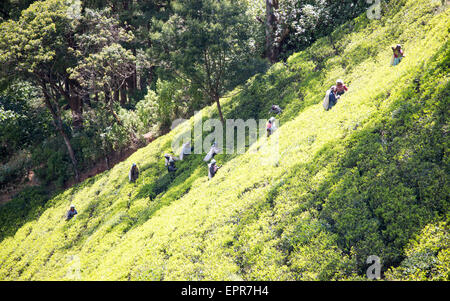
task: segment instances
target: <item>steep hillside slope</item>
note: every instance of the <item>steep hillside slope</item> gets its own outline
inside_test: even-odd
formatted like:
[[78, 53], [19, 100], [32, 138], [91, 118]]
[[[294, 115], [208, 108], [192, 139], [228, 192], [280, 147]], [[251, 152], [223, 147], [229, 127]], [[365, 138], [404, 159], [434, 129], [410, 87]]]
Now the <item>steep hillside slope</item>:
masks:
[[[448, 124], [449, 90], [449, 38], [450, 12], [440, 1], [428, 0], [396, 1], [381, 20], [369, 20], [364, 16], [346, 24], [308, 49], [289, 58], [286, 64], [275, 64], [268, 73], [256, 76], [222, 100], [224, 116], [230, 119], [268, 118], [270, 105], [278, 102], [284, 109], [277, 134], [269, 138], [261, 137], [242, 155], [219, 154], [216, 158], [223, 167], [210, 182], [202, 155], [192, 155], [176, 165], [179, 169], [173, 177], [165, 169], [162, 154], [171, 151], [172, 140], [193, 127], [195, 117], [153, 142], [113, 168], [47, 200], [37, 191], [24, 194], [1, 208], [0, 279], [52, 280], [63, 279], [104, 280], [294, 280], [365, 279], [366, 260], [369, 255], [380, 256], [382, 263], [388, 279], [448, 279], [450, 262], [448, 232], [449, 193]], [[331, 111], [324, 111], [321, 103], [325, 92], [339, 78], [343, 78], [350, 89]], [[403, 44], [407, 56], [397, 67], [390, 67], [391, 45]], [[136, 185], [128, 183], [127, 172], [133, 161], [139, 164], [142, 173]], [[79, 215], [67, 223], [62, 218], [70, 203], [76, 204]], [[214, 106], [202, 110], [203, 118], [218, 117]]]

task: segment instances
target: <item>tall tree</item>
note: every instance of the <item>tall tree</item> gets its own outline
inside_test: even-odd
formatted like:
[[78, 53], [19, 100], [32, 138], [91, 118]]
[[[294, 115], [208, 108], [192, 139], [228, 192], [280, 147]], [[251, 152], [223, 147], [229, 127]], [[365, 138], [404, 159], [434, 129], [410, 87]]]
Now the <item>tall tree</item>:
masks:
[[62, 116], [63, 99], [71, 106], [75, 125], [79, 125], [80, 119], [78, 113], [79, 100], [70, 93], [77, 83], [69, 79], [69, 75], [66, 70], [76, 64], [76, 59], [71, 50], [73, 45], [74, 26], [80, 15], [79, 1], [46, 0], [34, 3], [27, 9], [23, 11], [19, 21], [10, 20], [0, 25], [0, 62], [2, 66], [1, 72], [4, 77], [20, 77], [33, 82], [37, 86], [41, 88], [43, 102], [52, 115], [55, 127], [58, 132], [63, 138], [73, 165], [75, 177], [79, 179], [76, 158], [69, 138], [69, 134], [64, 130]]
[[279, 52], [278, 48], [275, 44], [275, 37], [277, 26], [278, 19], [275, 14], [278, 7], [278, 0], [266, 0], [266, 18], [265, 22], [266, 32], [266, 56], [271, 63], [275, 63], [278, 59]]
[[119, 21], [111, 14], [111, 10], [107, 9], [99, 11], [90, 9], [85, 9], [83, 15], [80, 19], [79, 33], [74, 36], [77, 46], [77, 52], [78, 64], [73, 68], [68, 69], [70, 75], [70, 79], [80, 83], [76, 92], [82, 99], [87, 98], [92, 94], [97, 95], [101, 92], [103, 93], [105, 102], [108, 106], [109, 110], [120, 124], [120, 121], [113, 108], [113, 101], [119, 101], [119, 95], [124, 92], [126, 82], [135, 71], [136, 67], [135, 58], [131, 51], [124, 48], [120, 43], [128, 43], [133, 40], [134, 36], [131, 32], [119, 26]]
[[[271, 63], [275, 63], [280, 59], [285, 58], [295, 51], [299, 51], [310, 45], [319, 38], [328, 34], [333, 31], [335, 27], [361, 14], [369, 5], [366, 1], [352, 0], [254, 0], [259, 3], [253, 6], [257, 7], [261, 5], [261, 1], [265, 1], [265, 11], [263, 17], [261, 10], [254, 18], [265, 25], [265, 56]], [[259, 11], [254, 9], [253, 13]]]
[[0, 20], [16, 19], [20, 17], [20, 14], [22, 10], [27, 8], [34, 0], [2, 0], [0, 3]]
[[134, 72], [127, 78], [126, 83], [120, 92], [120, 102], [125, 105], [128, 96], [133, 94], [137, 90], [145, 90], [149, 84], [156, 81], [154, 75], [155, 68], [153, 63], [146, 54], [145, 50], [152, 47], [152, 42], [149, 34], [152, 27], [152, 21], [155, 17], [159, 20], [167, 20], [172, 12], [170, 5], [171, 0], [87, 0], [83, 2], [84, 9], [91, 9], [100, 10], [109, 9], [114, 16], [115, 14], [119, 26], [133, 33], [134, 38], [120, 44], [131, 51], [137, 59], [134, 66]]
[[151, 36], [154, 43], [153, 54], [159, 63], [159, 67], [168, 69], [177, 76], [200, 88], [205, 97], [217, 104], [220, 119], [224, 123], [223, 115], [220, 104], [220, 98], [235, 74], [231, 69], [245, 64], [246, 60], [252, 55], [249, 50], [248, 21], [244, 5], [241, 1], [233, 0], [181, 0], [171, 2], [173, 14], [166, 22], [154, 22], [160, 27]]
[[120, 125], [121, 122], [114, 110], [113, 103], [116, 100], [110, 95], [118, 95], [125, 82], [134, 71], [135, 59], [130, 50], [125, 50], [120, 44], [114, 43], [103, 48], [100, 52], [91, 54], [78, 65], [71, 74], [71, 78], [75, 79], [81, 83], [82, 89], [80, 93], [96, 93], [103, 92], [105, 96], [105, 101], [111, 113]]

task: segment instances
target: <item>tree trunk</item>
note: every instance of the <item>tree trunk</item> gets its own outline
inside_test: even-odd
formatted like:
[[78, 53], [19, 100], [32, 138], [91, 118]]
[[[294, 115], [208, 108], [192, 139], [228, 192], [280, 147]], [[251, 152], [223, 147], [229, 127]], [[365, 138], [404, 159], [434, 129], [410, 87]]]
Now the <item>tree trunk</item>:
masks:
[[133, 74], [129, 76], [126, 80], [126, 84], [128, 89], [128, 92], [131, 94], [133, 94], [136, 88], [136, 85], [134, 73]]
[[119, 90], [114, 90], [113, 93], [113, 101], [115, 102], [119, 102]]
[[105, 88], [104, 92], [105, 94], [105, 103], [107, 104], [108, 108], [113, 116], [120, 125], [122, 124], [119, 117], [118, 116], [115, 112], [114, 110], [113, 103], [114, 102], [112, 98], [111, 99], [111, 94], [109, 90], [110, 89]]
[[72, 125], [75, 131], [80, 130], [83, 126], [83, 111], [82, 113], [83, 106], [83, 102], [81, 97], [75, 93], [74, 94], [74, 90], [73, 83], [69, 82], [69, 80], [65, 80], [65, 91], [63, 91], [63, 93], [71, 109], [72, 117]]
[[124, 84], [120, 90], [120, 103], [123, 108], [127, 103], [127, 99], [126, 88]]
[[278, 47], [275, 47], [274, 42], [275, 44], [275, 37], [276, 17], [273, 11], [278, 8], [278, 0], [266, 0], [266, 56], [272, 64], [277, 62], [279, 53], [278, 52]]
[[44, 100], [45, 104], [50, 111], [53, 118], [53, 122], [56, 129], [63, 138], [71, 160], [73, 165], [74, 174], [77, 182], [80, 180], [78, 171], [77, 166], [77, 161], [72, 147], [69, 139], [63, 128], [61, 117], [60, 110], [57, 103], [55, 104], [56, 110], [53, 106], [48, 92], [44, 84], [42, 86], [42, 91], [44, 95]]
[[72, 125], [75, 131], [80, 130], [83, 126], [83, 120], [82, 105], [83, 103], [81, 98], [77, 95], [71, 95], [70, 98], [69, 105], [71, 109], [72, 117]]
[[[133, 62], [133, 73], [132, 77], [133, 81], [133, 93], [137, 88], [137, 82], [138, 78], [137, 73], [137, 67], [136, 62]], [[137, 57], [137, 51], [135, 46], [132, 47], [132, 52], [134, 57]]]
[[87, 94], [83, 97], [83, 106], [85, 103], [88, 107], [92, 108], [92, 106], [90, 96], [91, 95]]
[[155, 66], [151, 66], [149, 69], [148, 73], [148, 77], [147, 82], [148, 86], [151, 86], [154, 78], [154, 72]]
[[69, 155], [73, 165], [76, 181], [79, 182], [80, 180], [79, 174], [77, 168], [77, 161], [73, 150], [69, 139], [67, 135], [64, 131], [62, 127], [62, 123], [61, 126], [58, 127], [58, 130], [62, 136], [66, 145]]
[[225, 123], [222, 112], [220, 102], [220, 98], [217, 94], [215, 95], [214, 96], [214, 101], [216, 102], [218, 110], [219, 115], [222, 125], [225, 125]]
[[105, 161], [107, 170], [111, 169], [110, 168], [109, 159], [107, 154], [105, 154]]
[[123, 4], [123, 8], [126, 12], [129, 8], [129, 1], [128, 0], [124, 0], [122, 2]]

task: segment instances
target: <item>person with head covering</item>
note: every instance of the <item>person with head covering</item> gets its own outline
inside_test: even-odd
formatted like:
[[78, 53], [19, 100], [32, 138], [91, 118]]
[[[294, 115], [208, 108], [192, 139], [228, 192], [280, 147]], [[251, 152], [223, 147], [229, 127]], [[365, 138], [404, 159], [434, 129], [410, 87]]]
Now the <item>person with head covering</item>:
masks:
[[210, 163], [209, 165], [208, 163], [208, 175], [209, 179], [213, 179], [211, 178], [214, 177], [218, 169], [222, 167], [216, 165], [216, 160], [214, 159], [212, 159]]
[[392, 47], [393, 53], [393, 57], [391, 63], [392, 66], [394, 66], [398, 65], [401, 61], [404, 56], [405, 58], [404, 52], [403, 54], [402, 46], [399, 44], [397, 44], [396, 47]]
[[73, 218], [77, 213], [77, 212], [74, 205], [72, 205], [74, 204], [70, 205], [70, 208], [66, 214], [66, 219], [67, 221]]
[[180, 152], [180, 160], [183, 160], [184, 156], [191, 154], [191, 148], [190, 141], [187, 142], [182, 145], [182, 148]]
[[217, 146], [217, 142], [214, 142], [211, 147], [210, 150], [204, 158], [204, 162], [208, 162], [209, 160], [213, 159], [215, 155], [219, 153], [219, 150]]
[[271, 117], [268, 121], [267, 125], [266, 126], [267, 137], [269, 137], [276, 129], [275, 120], [277, 120], [273, 117]]
[[165, 165], [168, 169], [168, 172], [174, 172], [178, 169], [175, 166], [175, 164], [176, 158], [170, 155], [170, 154], [166, 154], [164, 155], [165, 159]]
[[279, 114], [282, 113], [282, 109], [277, 105], [272, 105], [270, 112], [275, 114]]
[[326, 109], [327, 111], [331, 109], [337, 102], [337, 100], [339, 97], [340, 96], [336, 95], [336, 86], [332, 86], [327, 93], [328, 101], [328, 105]]
[[133, 163], [131, 168], [129, 172], [129, 181], [134, 183], [137, 179], [139, 175], [139, 170], [136, 164], [137, 163]]
[[336, 81], [336, 85], [332, 86], [326, 93], [326, 95], [323, 101], [323, 105], [324, 109], [328, 111], [329, 110], [336, 104], [341, 95], [343, 95], [348, 89], [344, 83], [343, 80], [339, 79]]
[[335, 94], [336, 96], [340, 96], [344, 94], [348, 89], [344, 84], [343, 80], [342, 79], [338, 79], [336, 82], [335, 90]]

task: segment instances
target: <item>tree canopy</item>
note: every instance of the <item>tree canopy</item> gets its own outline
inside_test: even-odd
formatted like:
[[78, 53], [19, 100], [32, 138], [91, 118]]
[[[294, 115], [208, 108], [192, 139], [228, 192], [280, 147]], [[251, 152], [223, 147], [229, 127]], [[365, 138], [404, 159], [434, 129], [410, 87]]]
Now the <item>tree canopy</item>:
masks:
[[[292, 52], [304, 48], [339, 24], [357, 15], [366, 4], [355, 1], [309, 0], [268, 0], [248, 1], [226, 0], [160, 0], [142, 1], [120, 0], [54, 0], [36, 1], [4, 1], [0, 9], [1, 18], [0, 31], [0, 89], [6, 98], [10, 92], [9, 86], [21, 87], [28, 85], [51, 117], [55, 132], [42, 140], [55, 141], [62, 139], [65, 150], [61, 150], [59, 168], [66, 169], [65, 159], [72, 163], [72, 172], [64, 176], [65, 181], [101, 158], [108, 160], [108, 150], [119, 150], [129, 145], [140, 145], [143, 134], [157, 136], [170, 130], [172, 120], [189, 117], [197, 110], [212, 103], [217, 105], [219, 119], [224, 119], [219, 99], [225, 94], [259, 72], [264, 72], [270, 64], [284, 59]], [[14, 116], [15, 111], [3, 110], [2, 115]], [[89, 146], [87, 141], [103, 141], [100, 145]], [[29, 149], [42, 149], [38, 142]], [[34, 165], [48, 165], [43, 159]], [[9, 147], [10, 153], [5, 157], [10, 157], [15, 152]]]

